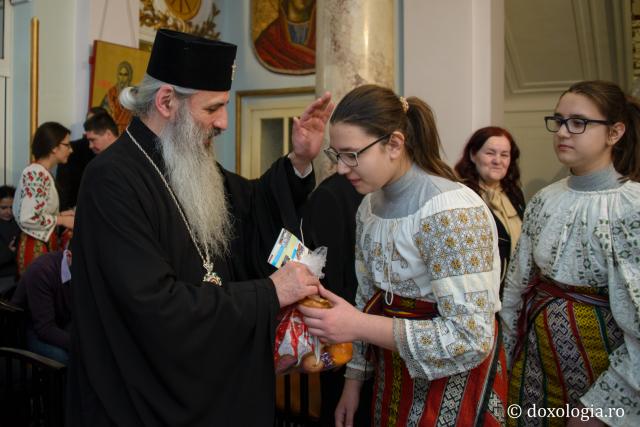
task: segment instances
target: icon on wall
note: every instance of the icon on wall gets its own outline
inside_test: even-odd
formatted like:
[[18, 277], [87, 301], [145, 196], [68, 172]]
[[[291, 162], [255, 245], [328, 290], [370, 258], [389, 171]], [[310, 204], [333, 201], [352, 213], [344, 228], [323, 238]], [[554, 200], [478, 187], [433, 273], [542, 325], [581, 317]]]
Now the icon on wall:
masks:
[[299, 75], [313, 74], [315, 70], [316, 25], [315, 21], [316, 7], [316, 0], [252, 0], [252, 24], [251, 28], [254, 51], [260, 63], [271, 71], [278, 73]]
[[109, 112], [118, 126], [119, 132], [122, 133], [132, 118], [131, 112], [122, 107], [118, 99], [121, 89], [139, 84], [143, 77], [150, 57], [150, 52], [107, 42], [96, 40], [94, 46], [94, 50], [92, 58], [92, 72], [90, 98], [90, 107], [101, 106]]

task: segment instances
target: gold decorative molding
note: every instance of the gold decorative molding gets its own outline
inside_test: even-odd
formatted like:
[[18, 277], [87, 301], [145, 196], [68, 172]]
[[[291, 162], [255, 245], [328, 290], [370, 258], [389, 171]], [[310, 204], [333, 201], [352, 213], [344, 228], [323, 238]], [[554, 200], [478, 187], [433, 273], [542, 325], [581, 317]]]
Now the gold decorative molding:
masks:
[[142, 7], [140, 11], [140, 25], [157, 30], [161, 28], [169, 29], [183, 32], [211, 39], [219, 39], [220, 33], [216, 31], [216, 25], [213, 19], [221, 12], [215, 4], [216, 3], [212, 3], [211, 11], [206, 20], [198, 24], [194, 24], [191, 20], [186, 20], [165, 11], [158, 10], [154, 7], [153, 0], [141, 0]]

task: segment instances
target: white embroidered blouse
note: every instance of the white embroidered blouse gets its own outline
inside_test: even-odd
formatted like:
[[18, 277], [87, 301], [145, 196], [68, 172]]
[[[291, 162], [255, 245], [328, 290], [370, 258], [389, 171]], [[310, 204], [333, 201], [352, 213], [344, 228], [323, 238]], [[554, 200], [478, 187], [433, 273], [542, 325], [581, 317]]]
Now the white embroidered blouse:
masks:
[[[510, 262], [503, 297], [503, 308], [500, 314], [504, 327], [504, 342], [508, 360], [512, 356], [517, 332], [517, 321], [522, 305], [521, 294], [537, 271], [558, 282], [577, 286], [600, 287], [608, 286], [611, 310], [614, 318], [624, 334], [624, 343], [609, 356], [610, 366], [580, 400], [586, 407], [605, 408], [624, 408], [626, 416], [617, 421], [640, 426], [640, 190], [640, 183], [629, 181], [621, 185], [615, 184], [591, 191], [582, 191], [570, 183], [583, 177], [571, 177], [557, 182], [538, 192], [527, 205], [521, 238], [516, 251]], [[615, 421], [611, 417], [607, 422]]]
[[23, 170], [21, 178], [16, 190], [13, 206], [13, 212], [20, 229], [27, 234], [46, 243], [55, 229], [57, 216], [59, 212], [59, 197], [55, 186], [54, 179], [48, 170], [38, 163], [32, 163]]
[[[386, 206], [397, 212], [397, 207], [429, 195], [416, 211], [406, 216], [383, 218], [374, 213], [376, 193], [367, 195], [360, 206], [357, 215], [356, 248], [356, 272], [359, 283], [355, 305], [361, 310], [378, 289], [386, 292], [387, 299], [393, 294], [418, 300], [436, 302], [439, 315], [431, 320], [394, 319], [393, 333], [398, 350], [412, 377], [431, 380], [470, 370], [480, 364], [492, 348], [494, 334], [495, 314], [499, 309], [500, 263], [497, 246], [497, 237], [492, 215], [480, 197], [467, 187], [441, 178], [431, 176], [414, 168], [399, 191], [399, 200], [388, 194], [380, 194]], [[361, 379], [371, 375], [373, 367], [365, 361], [362, 343], [356, 341], [353, 360], [348, 364], [346, 377]]]

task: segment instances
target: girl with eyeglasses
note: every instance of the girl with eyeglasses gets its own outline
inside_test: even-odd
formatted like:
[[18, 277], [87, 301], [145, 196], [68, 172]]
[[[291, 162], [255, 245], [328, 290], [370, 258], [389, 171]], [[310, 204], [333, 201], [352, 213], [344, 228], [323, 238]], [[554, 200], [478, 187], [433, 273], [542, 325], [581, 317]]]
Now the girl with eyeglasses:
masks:
[[453, 172], [440, 158], [440, 142], [431, 108], [419, 98], [399, 98], [391, 89], [366, 84], [349, 92], [337, 106], [331, 118], [329, 158], [336, 164], [338, 173], [344, 175], [364, 197], [356, 215], [356, 272], [358, 283], [355, 307], [321, 287], [320, 294], [331, 301], [333, 309], [300, 308], [311, 333], [328, 342], [354, 342], [354, 357], [347, 367], [343, 392], [335, 412], [336, 426], [353, 425], [353, 416], [359, 404], [359, 391], [364, 379], [375, 376], [371, 415], [374, 425], [433, 426], [457, 421], [457, 425], [498, 425], [505, 418], [507, 383], [505, 363], [496, 316], [499, 307], [500, 262], [495, 226], [491, 212], [476, 193], [457, 182]]
[[[504, 324], [505, 344], [511, 367], [509, 403], [520, 405], [524, 414], [533, 405], [544, 408], [575, 408], [590, 416], [589, 425], [640, 425], [640, 182], [639, 151], [640, 125], [640, 105], [636, 99], [626, 96], [616, 84], [602, 81], [583, 81], [575, 84], [561, 95], [553, 115], [545, 118], [547, 129], [553, 133], [554, 148], [559, 161], [570, 169], [571, 175], [541, 190], [530, 200], [525, 213], [521, 237], [507, 275], [500, 315]], [[540, 419], [509, 419], [512, 425], [540, 424]], [[570, 426], [585, 421], [565, 413]], [[544, 422], [564, 424], [565, 418], [545, 420]]]
[[35, 161], [24, 169], [17, 187], [13, 204], [13, 214], [22, 232], [19, 239], [17, 253], [18, 273], [22, 274], [31, 262], [41, 254], [59, 249], [58, 240], [55, 230], [56, 226], [62, 226], [66, 229], [72, 230], [74, 221], [74, 214], [72, 210], [60, 212], [58, 195], [51, 170], [57, 165], [66, 163], [72, 150], [70, 143], [70, 130], [56, 122], [46, 122], [39, 126], [34, 135], [32, 143], [32, 153]]

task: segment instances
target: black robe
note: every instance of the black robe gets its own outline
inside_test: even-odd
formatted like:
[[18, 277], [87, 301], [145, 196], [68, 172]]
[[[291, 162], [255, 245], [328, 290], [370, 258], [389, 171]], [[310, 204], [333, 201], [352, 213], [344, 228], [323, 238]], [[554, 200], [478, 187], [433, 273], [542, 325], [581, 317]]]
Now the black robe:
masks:
[[70, 142], [73, 152], [69, 157], [66, 164], [58, 164], [56, 172], [56, 184], [59, 196], [60, 208], [61, 211], [67, 210], [76, 207], [79, 188], [82, 176], [87, 165], [95, 156], [89, 145], [90, 144], [85, 135], [81, 139], [75, 140]]
[[[325, 275], [321, 282], [326, 288], [350, 302], [354, 304], [358, 283], [355, 270], [356, 213], [363, 197], [345, 177], [336, 173], [328, 177], [313, 191], [304, 207], [302, 227], [306, 244], [311, 250], [323, 245], [328, 248], [326, 265], [323, 271]], [[335, 409], [342, 393], [344, 382], [344, 368], [321, 372], [321, 398], [320, 425], [333, 425]], [[369, 412], [373, 381], [369, 380], [362, 385], [360, 397], [360, 404], [354, 418], [354, 426], [371, 426]]]
[[[215, 260], [215, 270], [223, 280], [223, 287], [202, 283], [204, 268], [174, 203], [157, 173], [125, 132], [122, 137], [88, 166], [81, 184], [73, 244], [73, 325], [68, 401], [68, 418], [72, 426], [269, 426], [273, 425], [274, 395], [273, 335], [279, 303], [271, 280], [266, 277], [274, 270], [265, 262], [282, 226], [295, 230], [298, 223], [296, 211], [314, 185], [313, 175], [302, 180], [295, 177], [290, 160], [279, 159], [259, 180], [249, 181], [223, 170], [227, 198], [234, 222], [235, 237], [231, 244], [230, 257]], [[160, 168], [164, 167], [154, 134], [137, 118], [128, 127], [138, 142]]]

